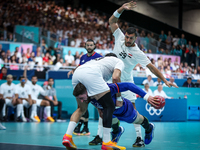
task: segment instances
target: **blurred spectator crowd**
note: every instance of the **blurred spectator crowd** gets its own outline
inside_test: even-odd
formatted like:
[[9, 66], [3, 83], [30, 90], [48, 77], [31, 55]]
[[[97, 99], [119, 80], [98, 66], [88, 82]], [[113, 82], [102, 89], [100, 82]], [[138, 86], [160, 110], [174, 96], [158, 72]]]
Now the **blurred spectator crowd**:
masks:
[[[61, 46], [84, 47], [86, 39], [93, 39], [96, 43], [96, 49], [111, 50], [114, 48], [114, 38], [109, 28], [108, 19], [110, 17], [103, 13], [97, 11], [93, 11], [89, 8], [84, 9], [80, 8], [73, 8], [69, 5], [66, 9], [62, 6], [57, 6], [54, 1], [24, 1], [6, 0], [0, 2], [0, 26], [9, 32], [13, 33], [15, 25], [21, 25], [41, 27], [44, 35], [47, 31], [51, 31], [51, 38], [57, 41], [53, 47], [47, 45], [44, 39], [41, 42], [41, 46], [37, 48], [36, 52], [30, 52], [28, 49], [26, 54], [19, 52], [18, 46], [13, 54], [8, 50], [2, 50], [2, 46], [0, 44], [0, 62], [11, 63], [14, 65], [10, 65], [10, 69], [16, 70], [21, 68], [16, 64], [18, 63], [31, 65], [30, 69], [34, 68], [34, 65], [55, 65], [54, 69], [57, 70], [65, 66], [77, 66], [83, 53], [77, 53], [73, 57], [70, 50], [66, 56], [63, 56]], [[180, 38], [178, 35], [173, 36], [169, 30], [167, 36], [162, 30], [160, 36], [141, 29], [136, 28], [137, 39], [136, 42], [144, 53], [152, 53], [152, 50], [148, 48], [148, 44], [158, 47], [156, 52], [157, 54], [176, 55], [181, 57], [181, 63], [177, 61], [172, 63], [170, 59], [162, 59], [162, 57], [158, 58], [157, 60], [151, 59], [151, 61], [168, 79], [175, 73], [185, 73], [186, 76], [191, 75], [196, 79], [199, 79], [200, 68], [198, 64], [196, 64], [196, 58], [199, 57], [199, 50], [200, 46], [198, 42], [192, 43], [188, 39], [188, 43], [183, 33]], [[123, 32], [129, 27], [129, 23], [119, 20], [119, 26]], [[8, 34], [7, 40], [1, 34], [0, 40], [15, 41], [12, 34]], [[150, 73], [148, 69], [143, 69], [140, 65], [136, 65], [135, 70], [140, 71], [146, 71], [147, 76]], [[44, 67], [37, 67], [36, 69], [42, 71]], [[180, 78], [178, 74], [173, 78]]]

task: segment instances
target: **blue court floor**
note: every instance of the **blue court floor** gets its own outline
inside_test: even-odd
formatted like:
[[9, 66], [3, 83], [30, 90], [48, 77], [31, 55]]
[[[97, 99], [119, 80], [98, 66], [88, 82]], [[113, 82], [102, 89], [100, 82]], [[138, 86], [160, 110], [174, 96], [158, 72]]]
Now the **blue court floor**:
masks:
[[[62, 145], [62, 138], [66, 131], [68, 125], [68, 121], [67, 123], [2, 123], [8, 130], [0, 130], [0, 150], [10, 150], [8, 149], [17, 150], [26, 150], [24, 149], [30, 150], [34, 149], [35, 150], [60, 150], [66, 149]], [[200, 150], [200, 122], [155, 122], [155, 132], [153, 142], [143, 148], [133, 148], [132, 145], [134, 142], [136, 137], [135, 132], [134, 126], [132, 124], [128, 124], [124, 122], [121, 122], [121, 125], [125, 127], [125, 131], [120, 140], [119, 143], [120, 146], [126, 146], [127, 150], [180, 150]], [[89, 146], [88, 143], [90, 141], [94, 138], [93, 135], [96, 135], [98, 123], [97, 121], [89, 121], [89, 127], [91, 134], [90, 136], [73, 136], [73, 140], [79, 149], [96, 149], [100, 150], [102, 146]], [[142, 128], [143, 136], [144, 138], [144, 131]]]

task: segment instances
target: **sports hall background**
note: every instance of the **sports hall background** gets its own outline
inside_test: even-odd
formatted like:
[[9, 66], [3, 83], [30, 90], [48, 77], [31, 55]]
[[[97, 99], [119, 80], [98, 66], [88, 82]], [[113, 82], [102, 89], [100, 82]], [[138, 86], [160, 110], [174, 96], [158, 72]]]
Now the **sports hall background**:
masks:
[[[114, 40], [109, 27], [108, 20], [112, 13], [124, 3], [129, 1], [109, 0], [97, 0], [93, 1], [87, 0], [63, 0], [49, 1], [5, 0], [0, 2], [0, 57], [1, 69], [4, 65], [7, 69], [7, 74], [12, 74], [15, 80], [14, 83], [19, 83], [19, 78], [23, 73], [25, 65], [29, 64], [28, 77], [30, 80], [33, 75], [37, 75], [39, 79], [38, 84], [42, 86], [45, 81], [51, 76], [55, 81], [54, 86], [57, 93], [58, 100], [62, 102], [62, 117], [68, 121], [62, 123], [56, 122], [52, 124], [47, 122], [35, 123], [17, 123], [8, 118], [8, 122], [1, 123], [6, 126], [8, 130], [0, 131], [0, 149], [42, 149], [62, 149], [61, 141], [71, 114], [76, 110], [77, 104], [72, 94], [71, 75], [68, 79], [67, 73], [78, 65], [82, 54], [87, 52], [84, 48], [84, 42], [91, 37], [96, 43], [96, 52], [104, 55], [112, 50], [114, 46]], [[168, 79], [173, 78], [175, 83], [180, 87], [178, 89], [174, 88], [162, 87], [166, 94], [174, 99], [166, 99], [166, 106], [161, 110], [151, 109], [140, 97], [136, 101], [136, 105], [140, 113], [147, 116], [150, 121], [156, 122], [156, 130], [154, 143], [143, 149], [196, 149], [200, 148], [200, 131], [199, 127], [200, 123], [200, 57], [199, 53], [200, 45], [200, 19], [199, 15], [200, 11], [200, 2], [197, 0], [175, 0], [171, 1], [153, 0], [138, 0], [136, 10], [125, 12], [120, 16], [119, 25], [122, 31], [125, 31], [127, 27], [132, 26], [136, 28], [137, 32], [137, 38], [136, 42], [143, 52], [148, 56], [151, 61], [163, 74]], [[77, 146], [82, 149], [98, 149], [98, 147], [89, 147], [87, 143], [96, 133], [96, 129], [98, 116], [97, 112], [94, 107], [90, 105], [89, 108], [90, 118], [89, 125], [91, 132], [90, 137], [75, 137], [75, 142], [82, 141]], [[142, 82], [146, 79], [149, 74], [155, 83], [158, 79], [145, 68], [143, 68], [138, 64], [133, 71], [135, 84], [144, 89]], [[134, 131], [131, 136], [126, 132], [134, 130], [133, 126], [122, 123], [125, 127], [126, 131], [120, 142], [124, 145], [131, 141], [132, 135], [135, 139]], [[182, 87], [188, 79], [192, 77], [193, 87]], [[67, 55], [74, 57], [74, 61], [66, 63], [68, 59]], [[13, 114], [16, 110], [8, 108], [8, 115]], [[2, 76], [1, 84], [6, 82], [5, 76]], [[153, 91], [157, 90], [156, 86], [149, 87]], [[19, 51], [15, 52], [18, 46]], [[22, 56], [17, 56], [18, 52]], [[55, 108], [55, 118], [57, 113]], [[130, 146], [129, 149], [135, 149]]]

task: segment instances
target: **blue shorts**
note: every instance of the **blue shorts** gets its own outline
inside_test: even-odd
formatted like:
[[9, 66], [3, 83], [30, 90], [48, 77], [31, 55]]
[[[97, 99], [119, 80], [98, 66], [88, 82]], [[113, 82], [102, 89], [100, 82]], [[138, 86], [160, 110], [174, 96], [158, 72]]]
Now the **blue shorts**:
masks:
[[137, 117], [137, 112], [134, 108], [132, 103], [128, 100], [124, 98], [123, 106], [118, 109], [115, 109], [114, 113], [113, 114], [113, 118], [117, 118], [121, 121], [124, 121], [128, 123], [133, 123]]

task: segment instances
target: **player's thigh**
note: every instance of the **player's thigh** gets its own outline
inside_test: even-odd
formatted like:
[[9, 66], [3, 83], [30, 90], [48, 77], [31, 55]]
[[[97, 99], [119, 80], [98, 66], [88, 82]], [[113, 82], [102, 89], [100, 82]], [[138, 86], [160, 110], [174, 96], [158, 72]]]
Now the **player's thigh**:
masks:
[[46, 105], [41, 105], [42, 103], [42, 99], [33, 99], [36, 101], [36, 105], [39, 106], [44, 106]]
[[30, 105], [26, 100], [22, 100], [23, 106], [27, 108], [31, 107], [30, 106]]
[[72, 82], [74, 89], [75, 87], [79, 82], [83, 84], [86, 88], [88, 93], [88, 96], [93, 96], [104, 92], [109, 91], [109, 88], [107, 84], [104, 80], [102, 76], [101, 72], [100, 72], [96, 70], [94, 70], [90, 68], [86, 68], [78, 70], [77, 69], [77, 73], [75, 70], [75, 74], [73, 76]]
[[142, 115], [137, 112], [137, 116], [133, 123], [136, 124], [141, 124], [143, 122], [144, 118]]
[[126, 91], [121, 93], [123, 95], [121, 96], [129, 100], [133, 103], [135, 103], [136, 98], [137, 100], [136, 94], [130, 91]]
[[13, 105], [12, 100], [8, 99], [5, 99], [5, 104], [8, 106], [15, 108], [16, 106]]

